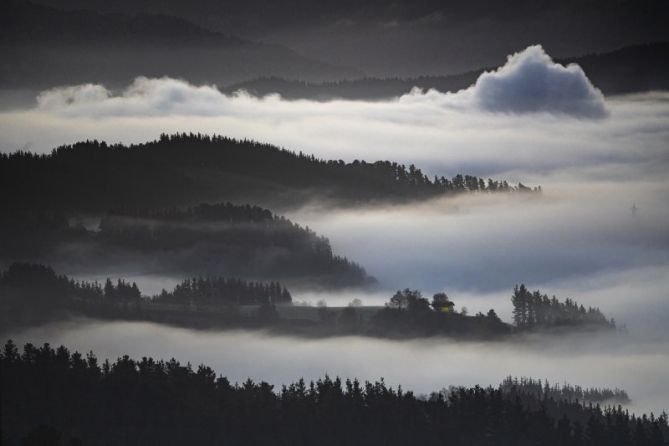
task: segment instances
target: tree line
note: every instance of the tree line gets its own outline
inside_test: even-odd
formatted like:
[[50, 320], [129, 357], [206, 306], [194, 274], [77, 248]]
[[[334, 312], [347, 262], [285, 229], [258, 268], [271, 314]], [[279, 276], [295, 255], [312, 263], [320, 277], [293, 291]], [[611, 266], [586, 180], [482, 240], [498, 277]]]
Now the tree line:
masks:
[[220, 277], [198, 277], [200, 278], [187, 279], [175, 286], [174, 290], [170, 292], [164, 290], [152, 300], [157, 303], [172, 303], [186, 305], [200, 304], [211, 305], [221, 304], [228, 305], [265, 305], [290, 303], [292, 299], [290, 292], [278, 282], [261, 283], [243, 281], [239, 279], [232, 279]]
[[[94, 265], [101, 269], [109, 267], [120, 258], [130, 258], [137, 262], [149, 262], [169, 274], [186, 276], [196, 274], [219, 275], [249, 279], [299, 282], [327, 288], [367, 286], [376, 282], [360, 265], [342, 256], [334, 254], [329, 239], [262, 207], [224, 202], [183, 208], [121, 207], [105, 213], [93, 225], [85, 226], [87, 215], [68, 216], [67, 212], [46, 210], [24, 213], [0, 226], [0, 257], [10, 260], [26, 258], [36, 261], [49, 257], [72, 263], [84, 255], [89, 266]], [[68, 248], [74, 245], [80, 248], [75, 251]]]
[[412, 392], [389, 386], [382, 380], [374, 382], [325, 377], [308, 383], [302, 380], [277, 388], [266, 382], [247, 381], [234, 384], [205, 365], [183, 365], [174, 359], [167, 361], [144, 357], [138, 361], [127, 356], [100, 363], [92, 352], [85, 355], [60, 347], [25, 345], [22, 352], [9, 340], [0, 354], [0, 389], [3, 445], [157, 444], [320, 445], [447, 445], [644, 446], [664, 446], [669, 435], [666, 413], [658, 417], [630, 414], [619, 406], [605, 409], [547, 395], [541, 397], [517, 387], [512, 392], [490, 387], [455, 387], [421, 398]]
[[503, 336], [511, 333], [511, 327], [499, 318], [494, 309], [490, 309], [486, 314], [480, 313], [469, 317], [466, 308], [456, 311], [455, 304], [446, 293], [440, 292], [433, 295], [431, 301], [422, 296], [421, 291], [408, 289], [398, 290], [389, 300], [385, 307], [377, 312], [372, 319], [374, 330], [387, 335], [400, 336], [431, 336], [435, 335], [464, 336], [491, 338]]
[[499, 388], [510, 393], [520, 392], [533, 395], [540, 399], [551, 398], [557, 400], [575, 401], [587, 404], [606, 404], [610, 405], [621, 404], [627, 404], [631, 402], [629, 396], [625, 390], [617, 388], [613, 389], [605, 388], [584, 388], [578, 385], [573, 385], [566, 383], [560, 384], [556, 383], [550, 384], [547, 379], [542, 382], [542, 380], [525, 377], [520, 378], [509, 376], [502, 381]]
[[[495, 339], [532, 329], [559, 327], [565, 332], [598, 329], [610, 330], [616, 327], [613, 323], [599, 317], [593, 320], [602, 320], [607, 323], [595, 324], [588, 317], [593, 311], [583, 310], [569, 298], [563, 303], [554, 298], [556, 315], [563, 309], [576, 312], [578, 319], [565, 321], [557, 317], [551, 325], [535, 323], [531, 325], [511, 325], [502, 321], [494, 309], [469, 316], [466, 306], [456, 311], [455, 304], [445, 292], [435, 293], [429, 301], [419, 290], [406, 289], [397, 291], [382, 308], [353, 305], [343, 308], [329, 308], [324, 303], [316, 308], [284, 308], [293, 301], [291, 294], [285, 286], [275, 281], [258, 282], [220, 276], [198, 276], [185, 279], [170, 291], [164, 290], [156, 296], [142, 296], [136, 283], [107, 279], [105, 283], [78, 281], [56, 273], [50, 267], [34, 264], [16, 263], [0, 274], [0, 321], [7, 326], [18, 325], [32, 325], [64, 317], [71, 313], [106, 319], [146, 320], [195, 328], [206, 327], [238, 327], [271, 329], [279, 332], [315, 336], [362, 335], [400, 339], [431, 336], [447, 336], [472, 339]], [[540, 295], [539, 291], [531, 294], [521, 285], [514, 288], [514, 302], [518, 302], [517, 296]], [[514, 319], [518, 313], [514, 307]]]
[[525, 285], [521, 284], [520, 286], [516, 285], [511, 299], [513, 306], [513, 315], [514, 323], [519, 329], [528, 330], [545, 328], [579, 326], [584, 327], [616, 329], [615, 319], [608, 319], [598, 308], [590, 307], [586, 308], [572, 299], [568, 298], [561, 302], [554, 296], [550, 298], [538, 290], [530, 292]]
[[120, 207], [175, 206], [181, 207], [203, 202], [236, 201], [274, 207], [301, 206], [313, 200], [329, 200], [348, 205], [376, 202], [408, 201], [430, 198], [444, 194], [472, 192], [523, 192], [535, 190], [520, 184], [514, 186], [503, 180], [485, 179], [470, 175], [458, 174], [449, 179], [444, 176], [429, 177], [418, 167], [390, 161], [369, 162], [357, 160], [348, 163], [341, 160], [324, 160], [301, 152], [297, 153], [268, 144], [219, 136], [180, 133], [171, 135], [162, 134], [158, 140], [134, 145], [110, 144], [95, 140], [58, 147], [49, 154], [41, 155], [23, 151], [0, 155], [0, 188], [13, 192], [3, 195], [1, 205], [6, 210], [44, 209], [53, 210], [63, 209], [98, 212]]
[[145, 208], [131, 210], [118, 209], [107, 214], [101, 219], [99, 230], [90, 236], [108, 248], [124, 248], [134, 255], [153, 257], [156, 252], [169, 252], [169, 257], [162, 260], [164, 267], [185, 274], [207, 274], [271, 280], [292, 280], [308, 283], [318, 280], [320, 287], [365, 286], [376, 282], [360, 265], [334, 253], [327, 238], [282, 216], [275, 215], [269, 210], [255, 206], [219, 203], [215, 204], [204, 204], [184, 209], [171, 208], [160, 210]]
[[[220, 277], [200, 277], [186, 279], [171, 291], [163, 290], [157, 297], [142, 296], [138, 285], [118, 278], [115, 282], [108, 278], [104, 283], [76, 280], [58, 274], [50, 267], [37, 264], [15, 263], [0, 273], [0, 322], [3, 327], [33, 325], [65, 317], [71, 313], [112, 319], [125, 318], [151, 320], [165, 312], [165, 305], [174, 307], [167, 308], [168, 312], [185, 315], [200, 306], [209, 310], [218, 307], [229, 307], [224, 316], [240, 319], [257, 319], [265, 324], [277, 316], [272, 305], [290, 303], [292, 299], [289, 291], [278, 282], [259, 282]], [[234, 312], [232, 308], [241, 305], [254, 305], [262, 307], [254, 314], [244, 317]], [[221, 316], [213, 313], [209, 317], [214, 318]], [[198, 322], [191, 319], [185, 319], [193, 324]], [[226, 318], [220, 322], [231, 322]]]

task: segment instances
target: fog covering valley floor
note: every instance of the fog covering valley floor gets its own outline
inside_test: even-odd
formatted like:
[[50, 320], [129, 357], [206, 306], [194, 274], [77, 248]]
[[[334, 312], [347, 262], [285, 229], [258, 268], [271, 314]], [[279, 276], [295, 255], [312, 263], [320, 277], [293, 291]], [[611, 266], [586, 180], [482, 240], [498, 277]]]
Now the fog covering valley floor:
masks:
[[[462, 172], [543, 186], [538, 195], [476, 193], [432, 198], [417, 202], [353, 208], [314, 204], [285, 211], [290, 219], [328, 237], [334, 251], [357, 261], [380, 282], [375, 291], [345, 290], [327, 292], [296, 288], [292, 301], [344, 306], [356, 298], [366, 305], [383, 305], [396, 289], [421, 289], [426, 296], [445, 290], [460, 312], [465, 306], [470, 314], [495, 308], [504, 321], [511, 322], [510, 291], [516, 283], [599, 308], [627, 327], [628, 334], [551, 336], [532, 335], [510, 342], [460, 342], [448, 338], [396, 341], [362, 338], [305, 339], [246, 331], [201, 331], [137, 322], [109, 322], [81, 319], [13, 331], [7, 335], [18, 342], [62, 344], [83, 352], [93, 350], [102, 358], [150, 356], [212, 365], [216, 371], [240, 382], [250, 377], [280, 384], [324, 375], [376, 379], [382, 376], [391, 384], [424, 393], [450, 385], [498, 384], [506, 375], [531, 376], [558, 382], [626, 389], [632, 400], [630, 411], [660, 413], [668, 408], [669, 329], [669, 92], [604, 97], [577, 68], [557, 67], [539, 46], [512, 57], [504, 68], [480, 78], [476, 85], [457, 93], [415, 91], [389, 101], [285, 101], [275, 96], [259, 99], [244, 95], [228, 96], [213, 88], [172, 79], [140, 79], [121, 94], [92, 84], [50, 90], [40, 95], [35, 108], [0, 112], [0, 146], [4, 152], [25, 146], [42, 153], [57, 145], [91, 138], [128, 143], [151, 140], [163, 132], [189, 131], [263, 140], [328, 159], [391, 159], [423, 167], [429, 176]], [[131, 267], [113, 272], [120, 277], [132, 277], [147, 295], [171, 287], [183, 277], [136, 273]], [[541, 86], [546, 75], [564, 88], [542, 103], [525, 85]], [[81, 279], [104, 279], [108, 272], [64, 271]], [[495, 94], [503, 89], [514, 95]]]

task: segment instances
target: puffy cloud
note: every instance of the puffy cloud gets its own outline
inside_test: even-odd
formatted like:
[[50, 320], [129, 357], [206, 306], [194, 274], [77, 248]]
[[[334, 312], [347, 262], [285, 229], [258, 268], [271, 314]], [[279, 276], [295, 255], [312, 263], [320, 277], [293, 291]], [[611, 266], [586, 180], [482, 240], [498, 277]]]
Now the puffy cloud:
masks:
[[564, 66], [553, 62], [540, 45], [535, 45], [508, 57], [507, 63], [496, 71], [483, 73], [472, 88], [474, 102], [483, 109], [494, 112], [510, 112], [517, 113], [540, 112], [560, 113], [585, 117], [599, 118], [607, 115], [602, 93], [592, 85], [581, 68], [575, 64]]
[[205, 115], [217, 115], [224, 114], [231, 100], [225, 96], [213, 85], [194, 86], [185, 81], [166, 77], [160, 78], [137, 77], [121, 94], [116, 94], [100, 85], [87, 84], [50, 89], [43, 92], [37, 97], [37, 105], [39, 110], [62, 114], [68, 116], [89, 116], [98, 117], [123, 116]]

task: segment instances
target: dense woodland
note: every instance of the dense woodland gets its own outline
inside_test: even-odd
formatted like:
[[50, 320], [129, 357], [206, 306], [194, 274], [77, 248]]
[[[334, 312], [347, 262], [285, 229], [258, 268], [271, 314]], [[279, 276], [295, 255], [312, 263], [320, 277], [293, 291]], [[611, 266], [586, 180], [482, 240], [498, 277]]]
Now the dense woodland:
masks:
[[248, 282], [237, 279], [227, 279], [220, 277], [212, 278], [201, 278], [187, 279], [176, 286], [172, 292], [164, 291], [153, 300], [158, 303], [169, 303], [191, 305], [255, 305], [284, 304], [291, 303], [292, 298], [288, 290], [279, 283], [275, 282], [266, 283]]
[[[22, 152], [0, 155], [0, 204], [0, 260], [7, 263], [17, 260], [72, 266], [80, 271], [94, 272], [122, 265], [137, 264], [154, 272], [182, 276], [205, 274], [257, 280], [269, 280], [316, 288], [360, 287], [376, 283], [360, 265], [332, 253], [328, 239], [258, 206], [269, 205], [279, 209], [300, 206], [316, 201], [321, 206], [336, 204], [344, 206], [423, 200], [446, 194], [469, 193], [533, 193], [541, 189], [467, 175], [429, 178], [421, 169], [388, 161], [377, 162], [325, 160], [252, 141], [186, 133], [162, 136], [156, 141], [131, 146], [94, 141], [88, 141], [60, 147], [45, 155]], [[256, 204], [234, 205], [230, 202]]]
[[538, 290], [531, 292], [523, 284], [515, 286], [512, 298], [514, 323], [520, 330], [527, 330], [566, 327], [574, 327], [616, 329], [615, 320], [606, 318], [599, 308], [588, 307], [587, 309], [568, 297], [563, 303], [554, 296], [550, 298]]
[[363, 382], [327, 377], [308, 383], [303, 380], [277, 388], [265, 382], [232, 383], [206, 366], [183, 365], [175, 360], [165, 361], [146, 358], [135, 360], [125, 356], [113, 362], [106, 360], [101, 364], [92, 352], [85, 355], [60, 347], [25, 345], [22, 352], [9, 340], [0, 354], [2, 445], [49, 445], [110, 444], [139, 445], [153, 444], [324, 445], [444, 445], [647, 446], [664, 446], [669, 435], [666, 414], [634, 416], [619, 407], [604, 409], [567, 399], [527, 392], [523, 386], [504, 388], [458, 387], [419, 398], [410, 391], [390, 387], [383, 382]]
[[616, 388], [615, 389], [601, 388], [584, 388], [578, 385], [550, 383], [546, 380], [543, 381], [525, 377], [520, 378], [509, 376], [500, 384], [500, 389], [507, 392], [515, 392], [519, 390], [524, 393], [534, 395], [540, 399], [549, 398], [556, 400], [565, 400], [570, 402], [577, 401], [588, 404], [627, 404], [631, 402], [629, 396], [625, 390]]
[[279, 280], [317, 288], [360, 287], [373, 285], [375, 281], [361, 266], [333, 253], [328, 239], [265, 209], [247, 205], [239, 206], [228, 203], [204, 204], [184, 209], [133, 209], [123, 208], [108, 212], [100, 218], [88, 218], [93, 221], [87, 229], [85, 218], [68, 218], [64, 212], [26, 212], [13, 219], [8, 216], [0, 236], [1, 256], [10, 261], [17, 258], [54, 264], [63, 263], [78, 265], [81, 270], [96, 268], [101, 271], [119, 264], [140, 263], [157, 271], [176, 276], [197, 275], [222, 275], [257, 280]]
[[205, 202], [233, 201], [274, 207], [298, 206], [317, 199], [348, 205], [426, 199], [447, 193], [533, 191], [524, 185], [511, 186], [507, 182], [461, 175], [449, 179], [442, 177], [429, 178], [419, 168], [388, 161], [367, 162], [361, 161], [322, 160], [303, 153], [296, 153], [267, 144], [218, 136], [176, 134], [162, 136], [156, 141], [131, 146], [94, 141], [87, 141], [57, 148], [49, 155], [40, 155], [21, 151], [10, 154], [0, 154], [0, 190], [13, 191], [2, 195], [2, 206], [5, 211], [52, 210], [105, 211], [116, 208], [151, 208], [173, 206], [183, 207]]
[[[135, 282], [129, 283], [121, 279], [114, 281], [107, 279], [105, 283], [77, 281], [56, 273], [52, 268], [42, 265], [15, 263], [0, 274], [0, 327], [4, 328], [33, 325], [77, 315], [111, 319], [153, 320], [193, 325], [202, 322], [202, 318], [208, 318], [223, 325], [238, 322], [248, 322], [254, 325], [267, 322], [266, 305], [272, 309], [274, 304], [291, 303], [291, 295], [284, 286], [276, 282], [265, 283], [213, 277], [186, 279], [172, 291], [165, 291], [154, 297], [143, 296]], [[246, 304], [259, 307], [257, 311], [243, 317], [233, 309]], [[169, 317], [180, 314], [185, 317], [181, 319]]]

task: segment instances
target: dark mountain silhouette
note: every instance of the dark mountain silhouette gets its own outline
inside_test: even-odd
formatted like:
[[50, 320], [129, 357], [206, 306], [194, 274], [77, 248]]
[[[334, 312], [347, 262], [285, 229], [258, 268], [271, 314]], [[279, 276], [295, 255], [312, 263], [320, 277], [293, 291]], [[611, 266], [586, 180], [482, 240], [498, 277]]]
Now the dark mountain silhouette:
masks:
[[123, 45], [178, 44], [187, 45], [191, 43], [218, 45], [222, 46], [249, 43], [239, 38], [210, 31], [195, 25], [183, 19], [172, 16], [158, 14], [126, 15], [118, 13], [105, 14], [84, 10], [65, 11], [25, 1], [9, 0], [3, 4], [3, 13], [0, 24], [0, 43], [38, 43], [51, 45], [62, 44], [83, 44], [93, 45], [98, 43]]
[[96, 82], [118, 87], [126, 85], [137, 76], [159, 77], [166, 76], [185, 78], [192, 82], [228, 83], [259, 76], [268, 75], [315, 80], [339, 79], [360, 76], [360, 72], [306, 58], [283, 46], [256, 42], [204, 29], [183, 19], [167, 15], [103, 13], [84, 10], [65, 11], [20, 0], [6, 0], [0, 7], [0, 82], [2, 88], [40, 88], [89, 82]]
[[375, 383], [327, 377], [307, 383], [303, 380], [277, 388], [266, 382], [234, 384], [206, 365], [183, 365], [174, 359], [167, 361], [145, 357], [138, 361], [127, 356], [100, 364], [93, 351], [85, 355], [60, 347], [25, 345], [22, 352], [9, 340], [0, 354], [0, 385], [3, 445], [26, 444], [52, 445], [69, 444], [182, 445], [236, 444], [243, 445], [426, 445], [603, 446], [663, 446], [669, 434], [666, 415], [631, 415], [621, 407], [602, 408], [548, 395], [539, 396], [521, 386], [510, 388], [453, 387], [422, 398], [400, 388], [389, 387], [381, 380]]
[[[424, 76], [412, 78], [370, 78], [314, 83], [297, 80], [288, 80], [276, 77], [261, 78], [230, 85], [222, 90], [228, 94], [242, 89], [257, 97], [277, 93], [287, 99], [300, 99], [329, 100], [339, 98], [357, 100], [381, 100], [400, 96], [409, 92], [414, 86], [424, 90], [433, 89], [444, 92], [455, 92], [473, 85], [482, 72], [495, 69], [491, 67], [454, 75], [440, 76]], [[592, 83], [606, 95], [640, 92], [669, 89], [669, 42], [654, 43], [625, 47], [615, 51], [556, 60], [563, 64], [575, 63], [581, 66]]]
[[340, 65], [356, 67], [373, 77], [409, 77], [453, 74], [502, 63], [506, 55], [536, 43], [542, 43], [550, 54], [561, 57], [608, 51], [625, 46], [669, 39], [669, 29], [666, 25], [669, 5], [665, 0], [592, 0], [584, 1], [544, 0], [540, 1], [518, 0], [368, 0], [362, 1], [320, 0], [293, 0], [288, 3], [256, 0], [37, 0], [43, 3], [66, 9], [85, 9], [132, 14], [158, 12], [185, 18], [208, 28], [265, 42], [282, 44], [308, 57]]
[[511, 186], [506, 182], [459, 174], [449, 179], [442, 177], [429, 178], [418, 168], [389, 161], [366, 162], [357, 160], [349, 163], [339, 160], [322, 160], [306, 154], [293, 152], [268, 144], [222, 137], [188, 134], [162, 135], [159, 140], [136, 145], [108, 145], [104, 142], [88, 141], [60, 147], [47, 155], [18, 152], [11, 154], [0, 154], [0, 189], [10, 192], [0, 196], [0, 204], [5, 211], [36, 210], [69, 210], [102, 212], [116, 208], [157, 208], [173, 206], [190, 206], [205, 202], [222, 202], [251, 203], [275, 209], [300, 206], [315, 201], [321, 204], [354, 205], [422, 200], [448, 194], [483, 192], [517, 193], [533, 191], [524, 185]]
[[313, 203], [323, 206], [353, 206], [409, 202], [460, 193], [538, 193], [539, 189], [467, 175], [429, 178], [418, 168], [385, 161], [370, 163], [319, 160], [312, 155], [299, 154], [270, 145], [215, 136], [178, 134], [144, 144], [128, 146], [91, 141], [60, 147], [47, 156], [28, 153], [0, 154], [0, 189], [6, 192], [0, 195], [0, 257], [5, 261], [26, 260], [73, 266], [77, 271], [133, 265], [138, 269], [172, 275], [211, 274], [255, 279], [278, 280], [325, 288], [369, 285], [373, 281], [360, 266], [334, 254], [327, 239], [259, 207], [220, 202], [253, 203], [278, 209], [293, 208]]
[[136, 271], [148, 270], [173, 276], [218, 275], [251, 279], [279, 280], [314, 288], [364, 287], [376, 283], [359, 265], [333, 253], [329, 240], [263, 208], [226, 204], [202, 205], [184, 210], [172, 209], [160, 211], [141, 210], [108, 212], [100, 219], [98, 227], [88, 230], [79, 223], [77, 214], [52, 214], [41, 212], [14, 214], [14, 219], [3, 218], [0, 239], [0, 260], [23, 259], [68, 265], [79, 271], [102, 271], [134, 265]]

